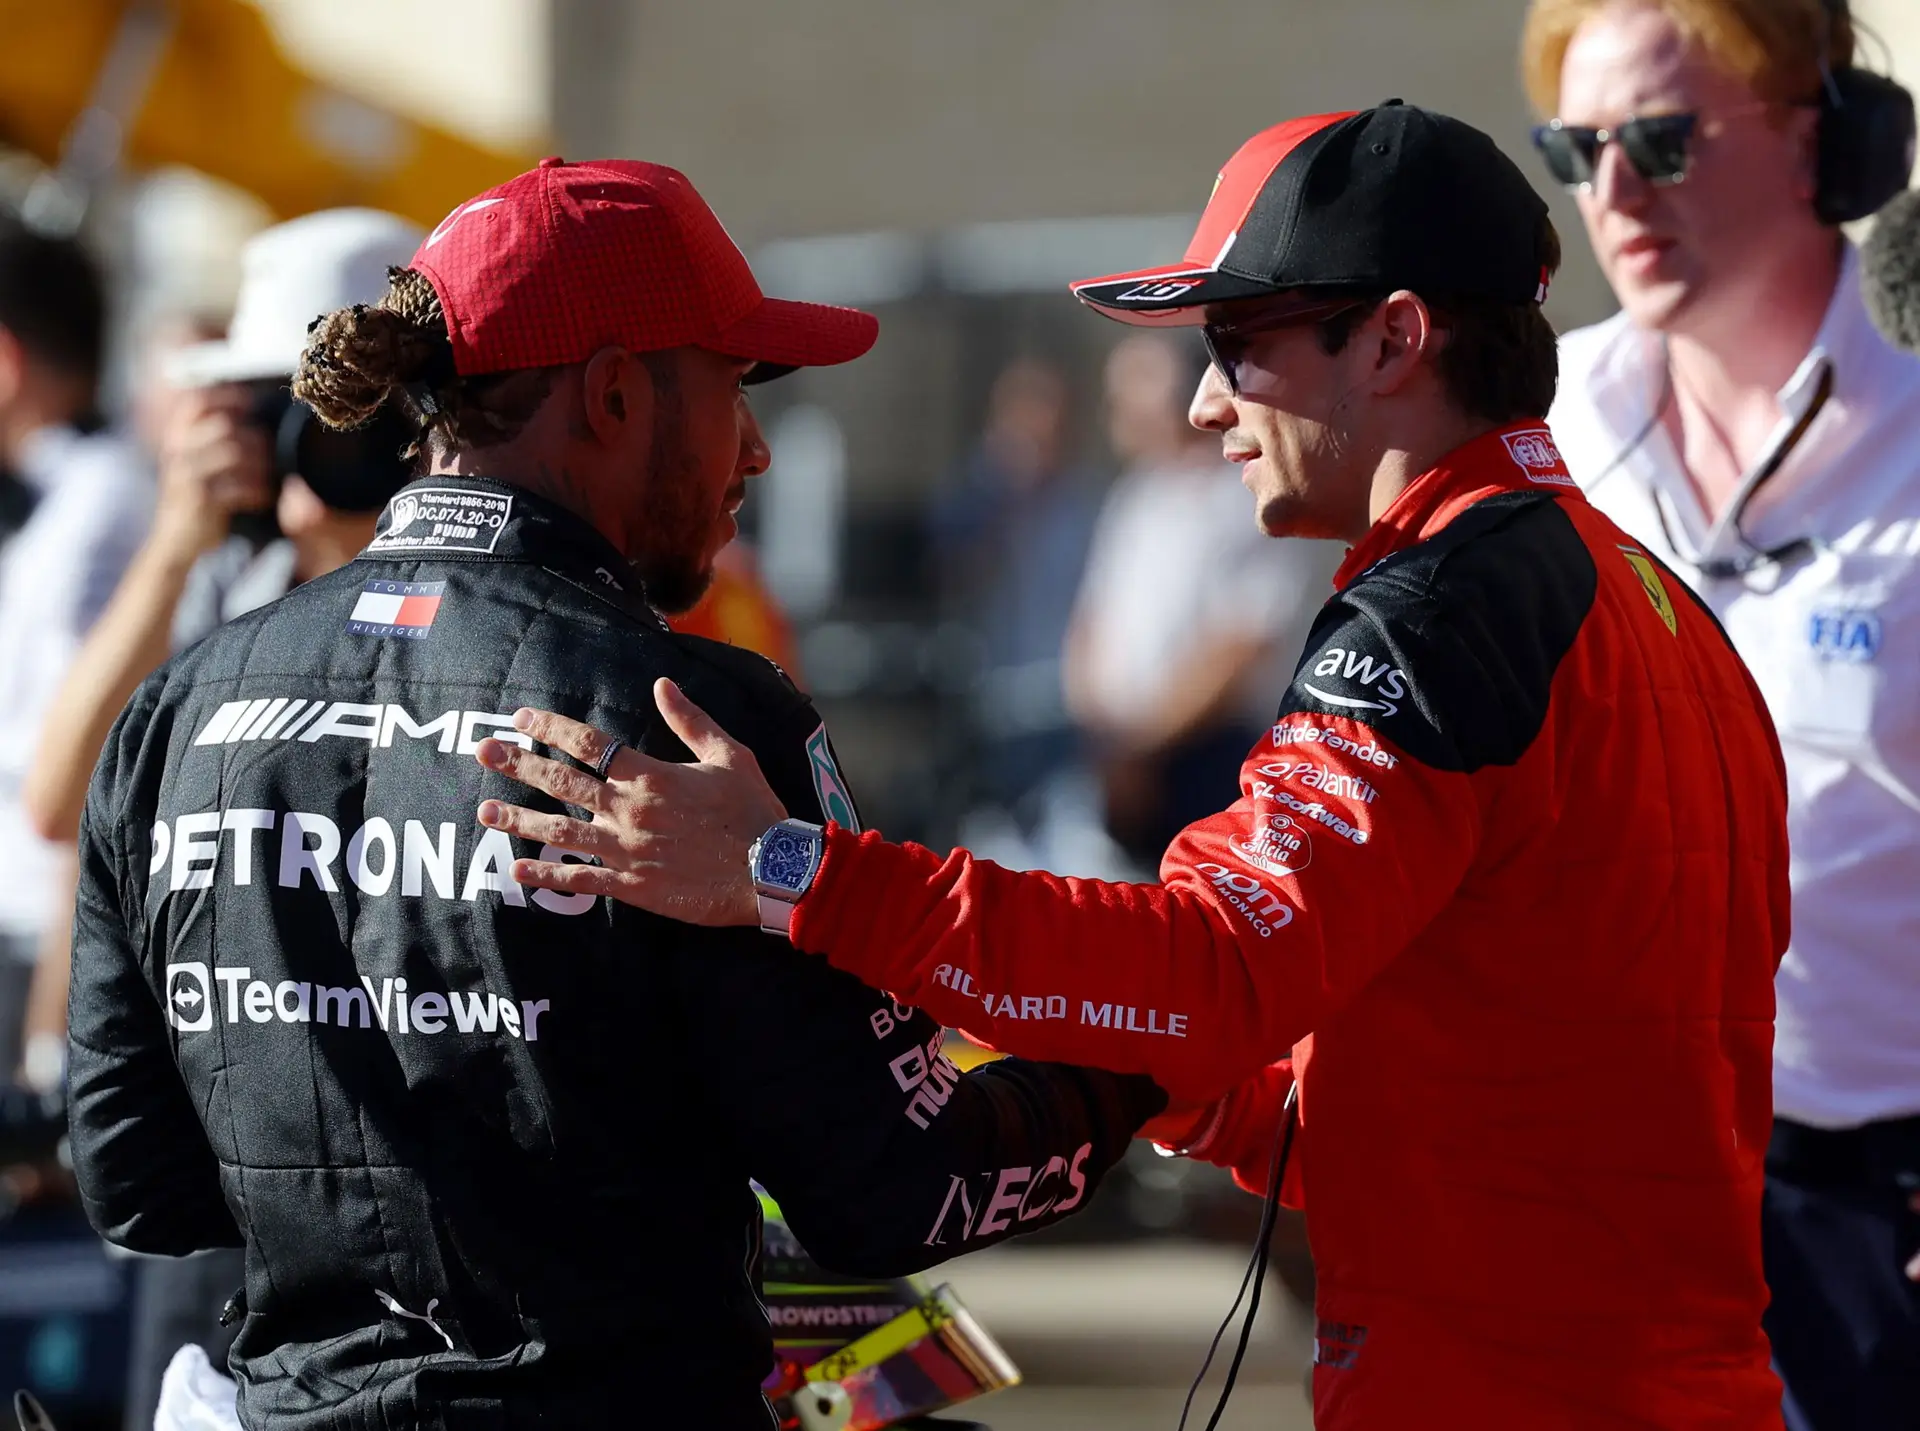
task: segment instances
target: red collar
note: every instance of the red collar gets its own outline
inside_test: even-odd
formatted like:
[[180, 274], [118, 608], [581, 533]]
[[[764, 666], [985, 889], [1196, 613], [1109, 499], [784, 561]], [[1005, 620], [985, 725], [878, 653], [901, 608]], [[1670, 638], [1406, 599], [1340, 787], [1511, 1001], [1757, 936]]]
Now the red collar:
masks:
[[1491, 431], [1451, 451], [1434, 467], [1412, 481], [1351, 550], [1334, 578], [1335, 590], [1344, 590], [1356, 577], [1382, 559], [1436, 534], [1469, 506], [1499, 491], [1540, 487], [1563, 494], [1579, 492], [1543, 420], [1520, 421]]

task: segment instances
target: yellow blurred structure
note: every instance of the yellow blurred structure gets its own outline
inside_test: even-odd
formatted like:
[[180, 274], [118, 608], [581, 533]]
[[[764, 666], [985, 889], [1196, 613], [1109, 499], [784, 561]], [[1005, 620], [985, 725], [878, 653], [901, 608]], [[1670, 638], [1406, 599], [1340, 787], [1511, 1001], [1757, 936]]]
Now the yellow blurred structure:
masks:
[[690, 611], [670, 617], [669, 624], [677, 631], [715, 640], [756, 652], [782, 667], [795, 681], [799, 680], [797, 651], [791, 625], [762, 580], [748, 550], [737, 541], [723, 549], [716, 560], [712, 583], [700, 602]]
[[392, 109], [379, 107], [303, 72], [285, 56], [261, 13], [238, 0], [0, 0], [0, 139], [51, 164], [86, 165], [89, 148], [138, 168], [181, 163], [255, 193], [281, 218], [346, 203], [387, 209], [430, 227], [464, 199], [530, 165], [534, 156], [485, 147]]

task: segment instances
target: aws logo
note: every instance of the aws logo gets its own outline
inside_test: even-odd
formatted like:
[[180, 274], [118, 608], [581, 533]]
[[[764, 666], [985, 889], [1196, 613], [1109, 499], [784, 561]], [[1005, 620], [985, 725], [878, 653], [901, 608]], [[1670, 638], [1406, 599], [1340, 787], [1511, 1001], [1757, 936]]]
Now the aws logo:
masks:
[[[1302, 681], [1302, 688], [1317, 700], [1339, 709], [1363, 712], [1377, 712], [1386, 716], [1396, 715], [1408, 693], [1406, 677], [1402, 670], [1358, 651], [1331, 646], [1322, 653], [1312, 668], [1312, 674], [1324, 684]], [[1335, 681], [1360, 688], [1343, 693], [1323, 688]]]

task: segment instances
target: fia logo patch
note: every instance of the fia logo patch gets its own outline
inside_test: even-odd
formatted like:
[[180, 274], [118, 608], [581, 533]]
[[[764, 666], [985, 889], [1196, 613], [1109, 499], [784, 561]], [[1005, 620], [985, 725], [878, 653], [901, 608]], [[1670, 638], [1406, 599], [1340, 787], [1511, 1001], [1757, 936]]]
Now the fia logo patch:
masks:
[[1883, 630], [1881, 619], [1873, 610], [1862, 608], [1827, 608], [1813, 611], [1809, 616], [1808, 642], [1815, 655], [1824, 660], [1861, 664], [1872, 662], [1877, 658], [1882, 644]]
[[1626, 545], [1620, 545], [1618, 549], [1636, 574], [1646, 595], [1671, 635], [1677, 636], [1677, 617], [1655, 563], [1640, 550]]

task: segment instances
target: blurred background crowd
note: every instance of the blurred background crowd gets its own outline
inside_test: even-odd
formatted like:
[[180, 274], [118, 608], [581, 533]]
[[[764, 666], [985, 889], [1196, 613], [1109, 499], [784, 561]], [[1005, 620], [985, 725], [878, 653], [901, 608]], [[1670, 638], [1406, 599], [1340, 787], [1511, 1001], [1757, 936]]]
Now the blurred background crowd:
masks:
[[[0, 0], [0, 831], [0, 1070], [39, 1090], [59, 1086], [76, 802], [107, 718], [169, 649], [347, 559], [366, 541], [385, 493], [351, 454], [321, 454], [275, 392], [307, 316], [380, 293], [385, 275], [455, 203], [549, 153], [643, 157], [682, 167], [710, 199], [771, 293], [870, 307], [883, 319], [877, 352], [843, 369], [805, 370], [754, 398], [775, 455], [714, 590], [686, 624], [772, 654], [821, 704], [869, 824], [901, 837], [1067, 874], [1148, 879], [1173, 832], [1226, 803], [1243, 752], [1266, 723], [1343, 552], [1336, 544], [1262, 539], [1218, 443], [1185, 422], [1204, 356], [1189, 334], [1137, 333], [1096, 321], [1065, 297], [1069, 278], [1133, 267], [1184, 247], [1208, 176], [1244, 137], [1281, 117], [1404, 96], [1485, 128], [1538, 176], [1569, 251], [1547, 311], [1563, 332], [1614, 310], [1570, 200], [1538, 169], [1516, 59], [1524, 0], [975, 0], [963, 6], [749, 0]], [[1047, 1247], [1011, 1250], [960, 1285], [1042, 1385], [1012, 1394], [998, 1424], [1042, 1426], [1056, 1403], [1115, 1427], [1172, 1391], [1050, 1401], [1046, 1383], [1154, 1381], [1191, 1368], [1237, 1277], [1237, 1253], [1168, 1260], [1157, 1237], [1246, 1238], [1258, 1209], [1206, 1169], [1147, 1156]], [[33, 1385], [75, 1425], [115, 1425], [126, 1390], [134, 1274], [94, 1245], [53, 1171], [17, 1168], [0, 1179], [0, 1386]], [[1920, 5], [1864, 0], [1855, 10], [1884, 44], [1865, 57], [1910, 83], [1920, 78]], [[1243, 1424], [1305, 1425], [1294, 1342], [1277, 1332], [1254, 1373], [1287, 1389], [1242, 1407]], [[1281, 1261], [1296, 1291], [1311, 1279], [1294, 1228]], [[1089, 1261], [1080, 1247], [1117, 1241], [1131, 1248]]]

